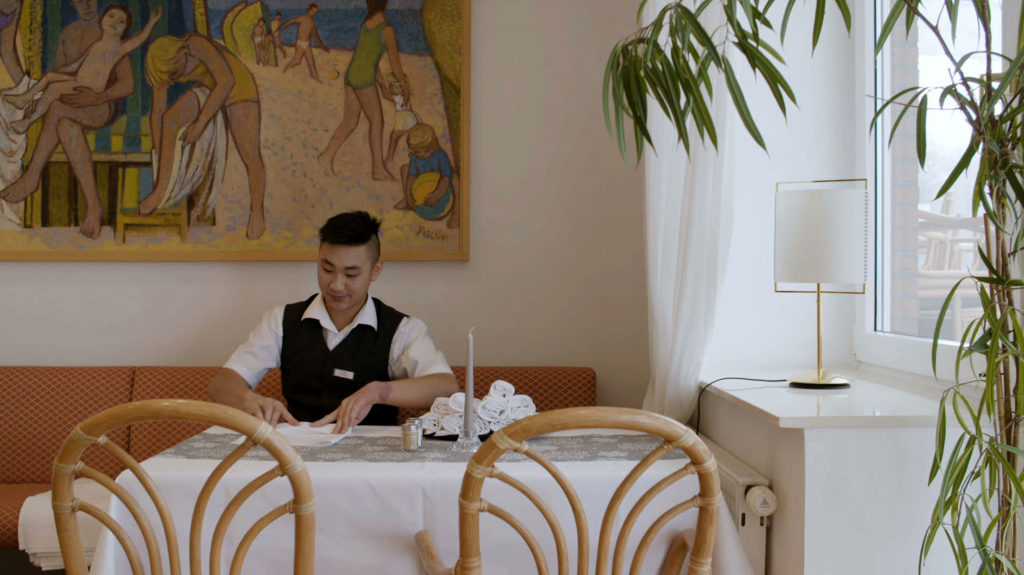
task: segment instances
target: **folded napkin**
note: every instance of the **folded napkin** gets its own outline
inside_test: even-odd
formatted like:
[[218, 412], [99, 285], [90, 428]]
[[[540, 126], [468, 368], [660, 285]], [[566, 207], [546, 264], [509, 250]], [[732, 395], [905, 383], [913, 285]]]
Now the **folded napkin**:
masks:
[[[325, 447], [335, 444], [347, 435], [348, 431], [342, 434], [335, 434], [331, 433], [334, 427], [333, 423], [317, 427], [312, 427], [309, 422], [301, 422], [296, 426], [286, 423], [280, 423], [275, 426], [275, 430], [293, 447]], [[232, 444], [240, 444], [246, 439], [242, 436], [235, 440]]]
[[[27, 552], [30, 562], [46, 571], [64, 568], [52, 509], [51, 490], [28, 497], [20, 508], [18, 523], [18, 536], [19, 548]], [[111, 492], [101, 485], [88, 478], [79, 478], [74, 480], [75, 497], [105, 510], [109, 503]], [[84, 513], [77, 513], [76, 515], [87, 565], [91, 563], [98, 537], [103, 527], [96, 519]]]

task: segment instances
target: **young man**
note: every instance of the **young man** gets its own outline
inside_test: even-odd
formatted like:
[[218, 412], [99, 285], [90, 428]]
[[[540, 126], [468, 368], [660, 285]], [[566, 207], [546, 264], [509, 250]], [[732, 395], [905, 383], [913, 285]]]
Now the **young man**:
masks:
[[[282, 23], [282, 14], [278, 11], [270, 22], [270, 38], [273, 44], [272, 54], [276, 56], [278, 49], [281, 53], [281, 59], [285, 58], [286, 54], [280, 36], [280, 30]], [[274, 65], [278, 65], [276, 62]]]
[[[364, 211], [341, 213], [329, 219], [320, 230], [318, 281], [320, 292], [301, 302], [280, 306], [266, 313], [249, 337], [235, 352], [208, 386], [211, 400], [238, 408], [275, 425], [280, 419], [295, 424], [300, 420], [313, 422], [314, 427], [334, 423], [332, 433], [343, 433], [356, 424], [396, 425], [398, 407], [429, 408], [435, 398], [458, 392], [458, 384], [442, 353], [436, 349], [422, 321], [397, 311], [368, 295], [370, 285], [381, 274], [379, 221]], [[270, 369], [281, 367], [283, 393], [289, 405], [258, 394], [253, 389]]]
[[304, 57], [306, 60], [310, 75], [317, 82], [321, 82], [317, 69], [312, 48], [312, 41], [316, 40], [326, 53], [327, 48], [317, 31], [315, 17], [318, 11], [317, 3], [310, 3], [305, 14], [291, 19], [280, 26], [279, 32], [293, 25], [297, 26], [295, 46], [295, 53], [292, 60], [285, 66], [284, 73], [299, 64]]

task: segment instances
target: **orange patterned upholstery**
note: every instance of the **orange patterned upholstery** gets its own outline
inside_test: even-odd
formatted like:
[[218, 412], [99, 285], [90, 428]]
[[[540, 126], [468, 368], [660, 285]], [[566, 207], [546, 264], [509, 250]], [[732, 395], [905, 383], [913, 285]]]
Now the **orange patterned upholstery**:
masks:
[[[17, 548], [17, 523], [21, 506], [29, 496], [48, 490], [54, 456], [74, 426], [99, 411], [130, 400], [132, 367], [59, 367], [11, 366], [0, 368], [0, 549]], [[90, 449], [90, 465], [108, 473], [117, 474], [122, 467], [102, 449]], [[124, 448], [128, 447], [128, 433], [124, 430], [117, 430], [108, 436], [109, 440]]]
[[[110, 407], [130, 401], [132, 372], [132, 367], [19, 367], [0, 368], [0, 408], [5, 412], [0, 418], [0, 484], [15, 483], [46, 483], [50, 481], [53, 458], [75, 425], [96, 413]], [[91, 464], [107, 473], [116, 473], [120, 470], [112, 457], [94, 460]], [[118, 430], [107, 438], [120, 446], [127, 448], [129, 436], [125, 430]]]
[[[479, 366], [474, 369], [474, 397], [481, 398], [485, 396], [494, 380], [504, 380], [514, 385], [516, 393], [531, 396], [538, 411], [547, 411], [566, 407], [589, 406], [596, 405], [596, 373], [592, 368], [584, 367], [542, 366]], [[465, 387], [465, 366], [454, 366], [453, 370], [461, 388]]]
[[[592, 368], [584, 367], [540, 366], [477, 366], [474, 370], [474, 397], [483, 398], [488, 392], [492, 383], [499, 379], [507, 381], [513, 385], [516, 393], [531, 396], [538, 411], [547, 411], [560, 408], [596, 405], [596, 373]], [[451, 366], [461, 389], [465, 389], [465, 366]], [[425, 410], [401, 409], [399, 415], [400, 422]]]
[[[171, 398], [208, 400], [207, 386], [220, 367], [190, 367], [154, 366], [156, 367], [137, 367], [132, 401], [161, 398]], [[195, 423], [175, 421], [152, 421], [130, 425], [130, 453], [137, 460], [141, 461], [204, 430], [208, 426]], [[257, 388], [260, 393], [282, 401], [280, 371], [275, 369], [268, 374]]]

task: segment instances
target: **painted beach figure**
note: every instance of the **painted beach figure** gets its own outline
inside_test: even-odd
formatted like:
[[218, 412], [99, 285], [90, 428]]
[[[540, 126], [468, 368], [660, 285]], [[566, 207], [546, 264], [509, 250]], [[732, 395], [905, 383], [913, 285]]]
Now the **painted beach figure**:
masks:
[[394, 207], [398, 209], [411, 210], [421, 217], [428, 220], [440, 220], [448, 216], [448, 228], [458, 227], [457, 200], [453, 183], [453, 172], [450, 160], [446, 152], [440, 147], [435, 131], [429, 124], [419, 123], [408, 131], [407, 142], [410, 152], [410, 162], [401, 167], [401, 177], [403, 197]]
[[355, 49], [344, 75], [345, 88], [342, 121], [335, 129], [326, 147], [317, 157], [319, 163], [328, 173], [334, 175], [333, 163], [340, 149], [356, 127], [361, 117], [365, 115], [369, 124], [368, 140], [371, 164], [371, 177], [375, 180], [394, 180], [384, 161], [383, 144], [383, 114], [377, 82], [380, 60], [387, 53], [388, 62], [397, 80], [403, 84], [404, 92], [408, 95], [408, 78], [403, 69], [399, 56], [396, 33], [385, 15], [388, 0], [366, 0], [367, 14], [360, 27]]
[[421, 119], [413, 109], [409, 95], [404, 86], [393, 73], [389, 73], [386, 79], [382, 81], [378, 73], [378, 83], [382, 96], [393, 103], [395, 107], [395, 111], [392, 128], [389, 138], [389, 144], [386, 159], [387, 164], [393, 159], [399, 143], [413, 127], [420, 123]]
[[[261, 117], [259, 91], [253, 74], [240, 59], [224, 47], [199, 34], [189, 34], [182, 37], [162, 36], [154, 40], [147, 50], [145, 67], [147, 80], [154, 92], [150, 123], [153, 136], [156, 179], [153, 191], [139, 203], [139, 213], [149, 214], [205, 187], [210, 181], [220, 179], [225, 155], [214, 151], [226, 149], [228, 134], [246, 170], [250, 200], [250, 207], [245, 237], [251, 241], [260, 238], [266, 230], [264, 207], [266, 174], [260, 146]], [[169, 105], [170, 88], [174, 84], [192, 86]], [[193, 171], [190, 162], [204, 162], [214, 156], [213, 161], [196, 170], [197, 178], [186, 178]], [[184, 154], [185, 147], [197, 145], [209, 148], [201, 153]], [[208, 206], [212, 206], [219, 183], [209, 193]]]
[[319, 43], [321, 49], [325, 51], [329, 50], [317, 31], [315, 17], [319, 10], [317, 3], [310, 3], [306, 13], [300, 16], [290, 19], [280, 26], [278, 33], [291, 26], [297, 26], [295, 45], [295, 52], [293, 58], [284, 68], [284, 73], [299, 64], [305, 58], [311, 79], [321, 82], [313, 53], [313, 41]]
[[52, 103], [62, 96], [73, 93], [80, 87], [86, 87], [97, 92], [102, 91], [106, 86], [115, 66], [122, 58], [138, 48], [147, 40], [163, 12], [158, 6], [141, 32], [130, 38], [124, 39], [132, 24], [132, 13], [124, 5], [114, 4], [106, 7], [101, 20], [102, 36], [88, 48], [82, 57], [69, 65], [47, 73], [29, 90], [15, 94], [5, 93], [4, 98], [14, 106], [23, 108], [36, 99], [40, 99], [30, 115], [9, 125], [15, 132], [24, 133], [30, 125], [45, 114]]
[[274, 65], [277, 65], [276, 55], [279, 50], [281, 54], [281, 59], [284, 59], [287, 55], [283, 46], [280, 35], [280, 29], [282, 25], [282, 14], [278, 11], [272, 20], [271, 19], [269, 30], [269, 37], [272, 44], [272, 48], [270, 51], [274, 57]]
[[254, 26], [250, 35], [254, 48], [256, 60], [256, 64], [262, 66], [269, 65], [270, 61], [270, 56], [267, 50], [267, 37], [268, 37], [266, 24], [264, 19], [260, 18]]
[[[12, 112], [13, 105], [0, 108], [3, 117], [0, 125], [6, 125], [0, 137], [0, 147], [3, 151], [0, 169], [6, 179], [17, 178], [0, 191], [0, 198], [8, 204], [17, 204], [39, 190], [44, 171], [58, 145], [62, 146], [86, 204], [86, 211], [79, 230], [86, 238], [97, 239], [101, 232], [102, 203], [94, 171], [86, 133], [112, 124], [120, 115], [120, 107], [115, 103], [134, 94], [136, 84], [128, 56], [123, 57], [112, 66], [107, 85], [98, 91], [82, 86], [52, 103], [42, 117], [41, 126], [28, 162], [20, 172], [22, 157], [26, 150], [24, 137], [10, 129], [10, 123], [23, 117], [22, 111]], [[60, 30], [54, 67], [58, 68], [78, 60], [103, 34], [97, 14], [96, 0], [71, 0], [79, 18]], [[21, 66], [17, 53], [15, 38], [18, 27], [14, 16], [11, 24], [0, 30], [0, 57], [16, 88], [29, 89], [31, 81]], [[16, 6], [9, 0], [0, 0], [0, 11], [13, 15]]]

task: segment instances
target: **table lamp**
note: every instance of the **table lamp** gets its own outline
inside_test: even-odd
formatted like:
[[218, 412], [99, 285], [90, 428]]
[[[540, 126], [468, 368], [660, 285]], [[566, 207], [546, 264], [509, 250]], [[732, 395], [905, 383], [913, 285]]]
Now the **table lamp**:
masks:
[[[776, 293], [815, 293], [817, 306], [817, 369], [800, 372], [788, 379], [790, 386], [802, 388], [836, 388], [849, 387], [849, 379], [833, 371], [822, 368], [822, 337], [821, 294], [865, 294], [867, 252], [868, 202], [867, 180], [821, 180], [805, 182], [779, 182], [776, 187], [775, 210], [774, 276]], [[815, 289], [780, 289], [780, 284], [815, 284]], [[859, 286], [859, 291], [840, 289], [854, 285]], [[838, 289], [822, 289], [823, 283]]]

